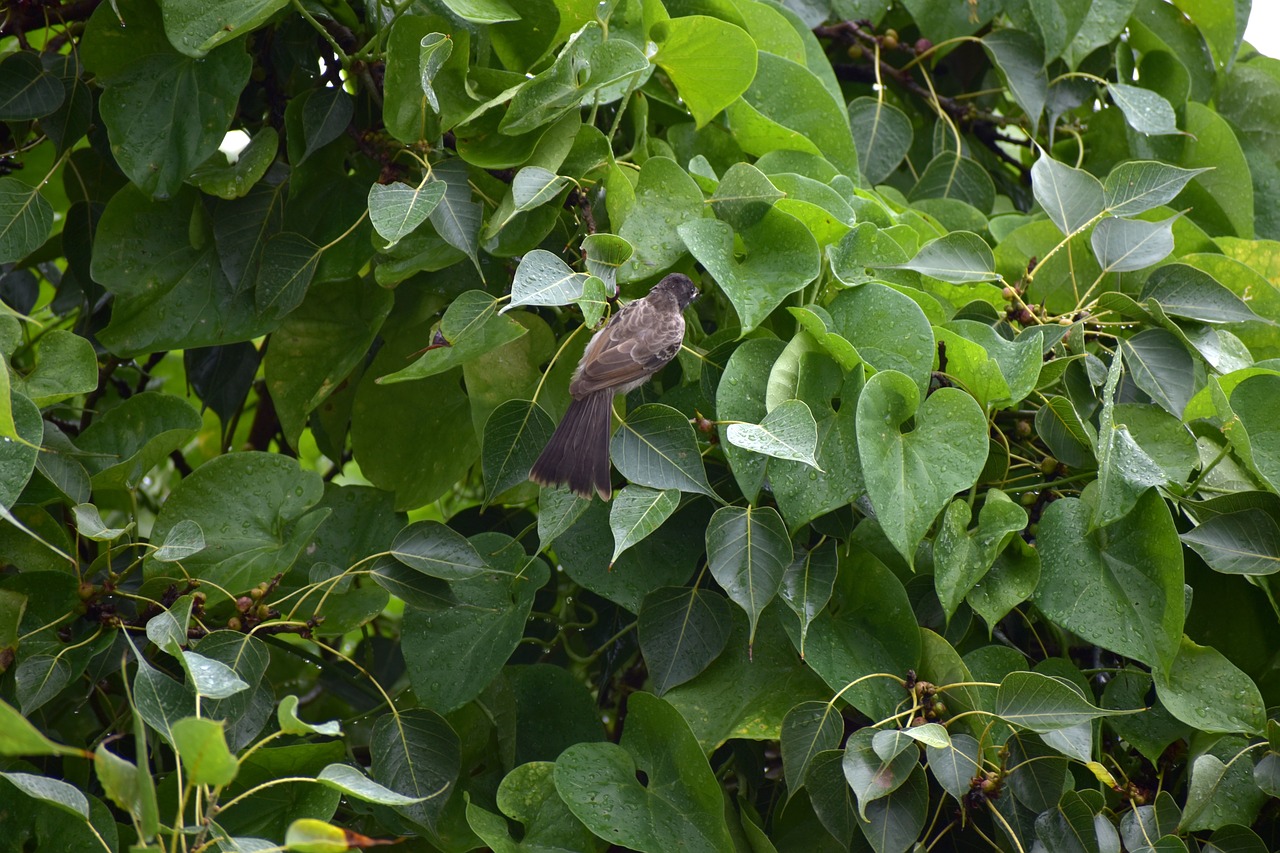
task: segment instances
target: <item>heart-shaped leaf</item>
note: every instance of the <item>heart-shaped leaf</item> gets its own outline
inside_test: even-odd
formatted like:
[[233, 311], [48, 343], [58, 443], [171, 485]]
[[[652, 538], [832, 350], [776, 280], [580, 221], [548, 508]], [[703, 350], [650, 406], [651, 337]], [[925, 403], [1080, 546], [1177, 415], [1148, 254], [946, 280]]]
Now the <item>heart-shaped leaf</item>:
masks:
[[[869, 497], [882, 527], [895, 548], [909, 563], [913, 563], [916, 548], [939, 512], [956, 493], [973, 485], [986, 460], [988, 447], [986, 419], [974, 399], [956, 389], [942, 388], [920, 403], [917, 384], [906, 375], [893, 370], [880, 372], [869, 380], [858, 401], [857, 418], [858, 447]], [[914, 428], [903, 433], [903, 425], [914, 417]]]

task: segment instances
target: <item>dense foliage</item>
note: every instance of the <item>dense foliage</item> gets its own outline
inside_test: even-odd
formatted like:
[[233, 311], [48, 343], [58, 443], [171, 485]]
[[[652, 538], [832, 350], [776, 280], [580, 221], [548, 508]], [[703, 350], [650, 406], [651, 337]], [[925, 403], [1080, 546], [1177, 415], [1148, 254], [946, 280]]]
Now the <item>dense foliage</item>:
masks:
[[[1280, 848], [1280, 636], [1280, 65], [1241, 43], [1250, 0], [110, 0], [12, 0], [0, 15], [0, 798], [0, 851], [338, 851], [406, 837], [399, 850], [594, 851], [1203, 851], [1259, 853]], [[526, 474], [567, 404], [568, 379], [595, 324], [672, 270], [699, 282], [683, 352], [653, 382], [618, 401], [612, 452], [619, 487], [608, 504], [527, 483]], [[230, 157], [218, 148], [233, 129], [248, 145]]]

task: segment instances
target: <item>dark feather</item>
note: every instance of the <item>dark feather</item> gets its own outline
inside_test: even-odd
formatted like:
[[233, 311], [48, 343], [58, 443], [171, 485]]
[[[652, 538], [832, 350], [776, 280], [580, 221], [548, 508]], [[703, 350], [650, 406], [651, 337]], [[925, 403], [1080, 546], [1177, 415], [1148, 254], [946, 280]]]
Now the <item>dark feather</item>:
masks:
[[682, 311], [699, 293], [686, 275], [671, 274], [655, 285], [647, 296], [626, 305], [589, 341], [569, 387], [572, 403], [530, 472], [529, 479], [544, 486], [567, 484], [573, 492], [589, 500], [594, 491], [607, 501], [611, 496], [609, 449], [612, 397], [638, 387], [674, 358], [681, 346], [685, 329]]

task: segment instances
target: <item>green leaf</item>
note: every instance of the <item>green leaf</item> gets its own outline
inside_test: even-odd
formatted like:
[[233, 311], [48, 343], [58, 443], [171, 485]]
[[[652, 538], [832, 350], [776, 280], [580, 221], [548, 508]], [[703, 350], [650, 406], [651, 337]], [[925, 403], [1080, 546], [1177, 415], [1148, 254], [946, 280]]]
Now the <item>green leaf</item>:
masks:
[[399, 794], [370, 779], [357, 769], [345, 764], [330, 764], [316, 777], [316, 781], [357, 799], [382, 805], [401, 806], [422, 802], [428, 797], [410, 797]]
[[285, 837], [285, 849], [297, 853], [344, 853], [351, 848], [348, 843], [349, 837], [347, 831], [318, 819], [302, 818], [294, 820], [289, 824]]
[[298, 735], [316, 734], [331, 737], [339, 737], [341, 733], [340, 723], [335, 720], [320, 724], [310, 724], [303, 721], [297, 716], [298, 697], [294, 695], [288, 695], [281, 700], [277, 710], [277, 720], [281, 731], [287, 734]]
[[12, 756], [65, 755], [83, 755], [81, 750], [53, 742], [49, 739], [17, 710], [0, 699], [0, 755]]
[[649, 33], [659, 48], [651, 60], [666, 72], [700, 128], [747, 91], [757, 71], [757, 45], [746, 32], [731, 23], [702, 15], [691, 15], [658, 22]]
[[1096, 437], [1091, 426], [1085, 423], [1067, 398], [1060, 396], [1051, 396], [1045, 405], [1037, 411], [1035, 419], [1035, 431], [1047, 445], [1057, 459], [1072, 467], [1086, 467], [1092, 464]]
[[[673, 707], [650, 694], [636, 693], [629, 698], [629, 724], [619, 743], [578, 743], [565, 750], [556, 761], [555, 788], [574, 815], [600, 837], [629, 848], [641, 850], [687, 850], [693, 853], [716, 853], [734, 847], [725, 823], [722, 795], [717, 781], [689, 727]], [[647, 786], [637, 781], [637, 769], [647, 776]]]
[[[1188, 787], [1186, 807], [1178, 824], [1179, 831], [1214, 829], [1233, 823], [1246, 825], [1252, 823], [1265, 799], [1248, 767], [1249, 762], [1233, 761], [1228, 764], [1219, 756], [1212, 754], [1201, 754], [1191, 764], [1191, 780]], [[1243, 740], [1235, 739], [1233, 753], [1243, 746]]]
[[[1185, 409], [1194, 383], [1195, 365], [1183, 344], [1172, 333], [1153, 327], [1121, 341], [1124, 364], [1128, 367], [1132, 381], [1172, 416], [1180, 417]], [[1099, 440], [1106, 440], [1101, 434]]]
[[[513, 540], [493, 532], [477, 536], [471, 546], [491, 568], [468, 579], [451, 581], [450, 588], [457, 600], [453, 606], [429, 609], [407, 608], [401, 637], [410, 681], [421, 704], [444, 713], [454, 711], [479, 695], [502, 668], [522, 637], [535, 592], [548, 582], [549, 570], [542, 560], [526, 556]], [[400, 793], [411, 793], [393, 785]]]
[[374, 725], [370, 738], [371, 774], [374, 780], [394, 791], [418, 802], [397, 807], [398, 812], [415, 823], [429, 829], [435, 829], [448, 801], [460, 769], [460, 744], [458, 736], [444, 719], [432, 711], [419, 708], [381, 716]]
[[1129, 126], [1140, 133], [1148, 136], [1177, 134], [1181, 132], [1177, 129], [1176, 117], [1172, 107], [1164, 97], [1151, 90], [1120, 83], [1108, 83], [1106, 88], [1113, 102], [1121, 109]]
[[415, 187], [403, 182], [396, 182], [389, 184], [374, 184], [370, 187], [368, 201], [371, 222], [378, 233], [387, 243], [385, 249], [389, 249], [414, 230], [431, 214], [444, 196], [445, 186], [441, 181], [432, 181]]
[[450, 160], [439, 164], [433, 169], [436, 180], [445, 183], [444, 195], [429, 215], [429, 219], [441, 238], [450, 245], [464, 252], [472, 261], [478, 272], [480, 268], [478, 257], [478, 235], [483, 216], [483, 206], [471, 200], [472, 192], [465, 167], [458, 160]]
[[892, 174], [905, 157], [911, 146], [913, 135], [911, 124], [906, 114], [896, 107], [877, 98], [862, 96], [849, 102], [848, 113], [862, 177], [870, 185], [879, 184]]
[[[302, 470], [297, 461], [278, 454], [243, 452], [215, 457], [182, 480], [169, 497], [156, 520], [151, 537], [163, 542], [171, 529], [184, 521], [195, 521], [205, 532], [206, 548], [185, 558], [177, 575], [187, 572], [232, 591], [244, 590], [289, 569], [310, 540], [316, 528], [328, 515], [328, 510], [309, 511], [321, 499], [323, 485], [317, 473]], [[151, 559], [144, 566], [146, 577], [171, 577], [169, 565]]]
[[559, 256], [542, 249], [534, 249], [523, 256], [513, 278], [510, 304], [502, 312], [521, 305], [546, 305], [551, 306], [568, 305], [583, 297], [584, 284], [590, 276], [586, 273], [575, 273]]
[[107, 528], [100, 515], [98, 508], [91, 504], [81, 504], [72, 508], [75, 519], [77, 531], [82, 535], [92, 540], [108, 542], [113, 541], [126, 533], [134, 526], [131, 522], [124, 528]]
[[138, 770], [134, 764], [107, 750], [105, 744], [99, 744], [94, 753], [94, 766], [95, 774], [107, 797], [120, 808], [135, 815], [139, 810], [139, 793]]
[[1151, 274], [1143, 286], [1141, 298], [1144, 302], [1150, 299], [1155, 300], [1167, 315], [1213, 324], [1255, 321], [1267, 322], [1253, 311], [1246, 302], [1206, 272], [1184, 264], [1176, 263], [1160, 267]]
[[[224, 268], [237, 253], [219, 246], [217, 221], [210, 229], [199, 193], [184, 187], [172, 201], [152, 201], [132, 184], [118, 191], [107, 205], [94, 238], [91, 277], [115, 294], [110, 323], [98, 336], [114, 353], [125, 355], [223, 344], [257, 337], [272, 327], [273, 320], [258, 315], [249, 283], [253, 283], [257, 268], [249, 264], [252, 253], [244, 252], [243, 267], [232, 279]], [[241, 212], [266, 200], [268, 209], [279, 201], [271, 191], [230, 204], [228, 212], [237, 212], [236, 224], [243, 228], [248, 218]], [[237, 233], [231, 243], [243, 252], [243, 234]], [[220, 307], [216, 313], [205, 309], [214, 303]]]
[[929, 768], [941, 787], [958, 800], [970, 790], [970, 781], [977, 775], [981, 766], [979, 744], [972, 736], [961, 733], [951, 735], [949, 743], [944, 747], [927, 745], [926, 752]]
[[669, 518], [679, 505], [680, 493], [678, 489], [656, 490], [634, 485], [629, 485], [620, 490], [611, 503], [610, 512], [610, 526], [613, 533], [614, 545], [610, 565], [616, 561], [619, 555], [651, 534]]
[[201, 58], [218, 45], [244, 35], [263, 25], [278, 11], [288, 5], [287, 0], [256, 0], [228, 5], [204, 3], [199, 0], [161, 0], [160, 4], [166, 34], [172, 46], [182, 53], [197, 59]]
[[222, 725], [212, 720], [189, 717], [172, 722], [173, 743], [180, 758], [188, 783], [198, 785], [223, 786], [234, 780], [238, 771], [238, 763], [227, 747]]
[[[1104, 211], [1104, 186], [1089, 172], [1068, 166], [1053, 159], [1043, 152], [1031, 169], [1032, 187], [1036, 198], [1051, 220], [1064, 235], [1070, 235], [1081, 229]], [[1112, 210], [1113, 215], [1122, 215], [1120, 211]]]
[[60, 79], [45, 70], [38, 54], [22, 51], [11, 53], [0, 62], [0, 121], [24, 121], [41, 118], [55, 112], [62, 104], [66, 94]]
[[660, 490], [677, 489], [681, 491], [701, 493], [718, 500], [708, 481], [693, 429], [687, 418], [671, 407], [657, 404], [646, 404], [630, 412], [611, 440], [611, 454], [618, 471], [632, 483]]
[[452, 54], [453, 42], [447, 35], [440, 33], [428, 33], [420, 41], [419, 63], [421, 71], [421, 88], [434, 112], [440, 113], [440, 102], [434, 87], [434, 80]]
[[982, 238], [968, 231], [955, 231], [925, 243], [910, 261], [892, 266], [912, 270], [941, 280], [954, 283], [964, 283], [999, 280], [1001, 276], [995, 271], [995, 260], [990, 248]]
[[526, 480], [530, 469], [554, 432], [554, 421], [537, 403], [521, 400], [507, 400], [491, 413], [484, 427], [481, 455], [482, 472], [486, 486], [485, 501], [490, 502], [497, 496]]
[[87, 821], [89, 817], [89, 803], [85, 796], [78, 788], [64, 781], [44, 776], [18, 772], [0, 772], [0, 777], [4, 778], [20, 791], [30, 797], [51, 804], [60, 810], [82, 818]]
[[866, 812], [869, 804], [892, 793], [904, 784], [917, 767], [919, 759], [919, 749], [908, 749], [892, 755], [886, 759], [877, 754], [872, 744], [873, 738], [879, 733], [869, 727], [856, 731], [846, 744], [842, 764], [844, 775], [857, 800], [859, 814], [864, 821], [868, 820]]
[[473, 831], [493, 850], [514, 853], [519, 850], [571, 850], [598, 853], [604, 849], [607, 843], [593, 835], [570, 811], [555, 789], [554, 780], [555, 764], [549, 761], [536, 761], [519, 765], [505, 776], [497, 790], [496, 803], [502, 814], [520, 824], [519, 831], [508, 825], [508, 821], [479, 806], [474, 800], [467, 804], [467, 820]]
[[817, 425], [807, 405], [802, 400], [787, 400], [768, 413], [759, 425], [751, 424], [730, 424], [725, 431], [729, 442], [744, 449], [770, 457], [798, 461], [821, 471], [815, 457], [817, 438]]
[[1012, 501], [999, 489], [991, 489], [986, 494], [976, 530], [968, 530], [971, 514], [967, 503], [962, 500], [954, 500], [947, 506], [934, 543], [935, 574], [934, 581], [938, 596], [948, 620], [954, 615], [961, 602], [986, 575], [1014, 534], [1027, 526], [1028, 517], [1024, 509]]
[[[745, 333], [756, 328], [791, 294], [800, 290], [817, 278], [821, 270], [821, 256], [816, 240], [800, 220], [777, 209], [770, 209], [761, 221], [736, 233], [729, 224], [715, 219], [699, 219], [680, 225], [676, 231], [695, 258], [713, 275], [732, 303]], [[736, 249], [737, 239], [741, 239], [742, 251]]]
[[[842, 691], [842, 698], [875, 720], [890, 716], [903, 694], [899, 683], [874, 678], [851, 687], [851, 682], [869, 673], [902, 671], [920, 666], [921, 636], [903, 583], [872, 554], [855, 544], [842, 557], [830, 604], [814, 619], [809, 631], [804, 662], [834, 691]], [[784, 623], [795, 647], [799, 646], [798, 626], [790, 620]]]
[[866, 807], [867, 821], [858, 824], [865, 838], [877, 853], [905, 853], [920, 835], [926, 825], [929, 801], [928, 783], [923, 767], [917, 765], [903, 783], [894, 792], [873, 801]]
[[36, 188], [14, 178], [0, 176], [0, 263], [9, 263], [20, 260], [40, 247], [50, 235], [54, 220], [54, 211], [50, 204]]
[[564, 488], [556, 488], [542, 487], [539, 494], [538, 533], [541, 550], [546, 548], [573, 525], [591, 505], [591, 501], [583, 499]]
[[14, 670], [15, 695], [23, 715], [28, 717], [59, 694], [69, 682], [72, 674], [71, 666], [64, 658], [47, 655], [32, 655], [24, 657]]
[[292, 312], [304, 299], [313, 278], [323, 250], [304, 235], [292, 232], [283, 232], [272, 237], [265, 245], [254, 288], [255, 304], [260, 316], [283, 316]]
[[287, 316], [273, 334], [264, 361], [266, 384], [290, 447], [298, 446], [308, 416], [342, 387], [356, 366], [365, 358], [377, 332], [392, 308], [394, 297], [383, 288], [369, 287], [363, 280], [348, 280], [311, 288], [302, 304]]
[[427, 575], [447, 580], [463, 580], [489, 573], [492, 569], [474, 546], [458, 533], [437, 521], [422, 521], [413, 523], [398, 533], [389, 550], [390, 554], [401, 562]]
[[16, 387], [41, 408], [66, 399], [93, 391], [98, 385], [98, 368], [97, 357], [92, 345], [86, 338], [64, 329], [52, 329], [40, 337], [39, 363]]
[[760, 52], [755, 76], [741, 99], [731, 104], [726, 114], [732, 134], [744, 151], [759, 156], [781, 148], [802, 150], [819, 154], [847, 176], [858, 175], [857, 152], [854, 145], [845, 103], [833, 93], [832, 88], [806, 66], [768, 52]]
[[1247, 444], [1246, 460], [1257, 474], [1275, 491], [1280, 491], [1280, 423], [1277, 419], [1277, 404], [1280, 400], [1280, 376], [1268, 375], [1257, 375], [1245, 379], [1230, 394], [1230, 405], [1244, 431]]
[[666, 696], [690, 725], [699, 743], [708, 754], [733, 739], [778, 740], [784, 715], [798, 701], [824, 699], [832, 694], [821, 680], [798, 659], [782, 625], [778, 608], [765, 609], [754, 648], [748, 645], [749, 622], [746, 615], [739, 608], [732, 608], [733, 630], [725, 650], [701, 676], [669, 691]]
[[[1182, 549], [1165, 502], [1154, 489], [1147, 489], [1127, 517], [1091, 532], [1089, 520], [1091, 509], [1086, 502], [1069, 497], [1051, 503], [1040, 520], [1038, 544], [1041, 557], [1041, 580], [1035, 598], [1038, 607], [1053, 621], [1087, 641], [1153, 666], [1170, 661], [1175, 654], [1181, 637], [1184, 612]], [[1129, 630], [1118, 631], [1116, 625], [1130, 626]]]
[[1065, 52], [1064, 57], [1072, 69], [1077, 68], [1081, 61], [1097, 48], [1110, 42], [1123, 30], [1137, 4], [1137, 0], [1094, 0], [1088, 4], [1088, 9], [1085, 19], [1073, 37]]
[[[5, 381], [0, 381], [0, 390], [10, 401], [12, 428], [4, 430], [12, 435], [0, 436], [0, 509], [7, 510], [15, 505], [35, 468], [43, 434], [43, 427], [39, 409], [27, 398], [15, 390], [10, 392]], [[0, 371], [7, 381], [8, 370], [5, 365], [0, 364], [5, 369]]]
[[746, 612], [750, 621], [749, 644], [753, 644], [760, 614], [776, 595], [781, 584], [783, 574], [793, 559], [792, 547], [782, 517], [771, 507], [722, 507], [713, 516], [706, 530], [706, 545], [710, 572], [732, 600]]
[[1136, 271], [1151, 266], [1168, 256], [1174, 250], [1173, 225], [1178, 217], [1174, 216], [1159, 222], [1149, 222], [1111, 217], [1105, 218], [1095, 226], [1090, 240], [1092, 249], [1104, 273]]
[[788, 711], [783, 721], [780, 742], [785, 777], [788, 781], [788, 798], [804, 787], [808, 770], [820, 753], [836, 749], [839, 745], [844, 732], [843, 718], [834, 704], [820, 701], [808, 701], [798, 704]]
[[[889, 369], [870, 378], [859, 399], [857, 427], [858, 446], [867, 486], [867, 493], [889, 540], [909, 564], [914, 562], [916, 548], [936, 516], [955, 493], [973, 485], [986, 460], [988, 450], [986, 420], [973, 398], [954, 388], [942, 388], [921, 402], [917, 385], [906, 375]], [[903, 424], [914, 417], [914, 429], [902, 433]]]
[[1045, 53], [1039, 40], [1029, 33], [1011, 28], [1002, 28], [993, 31], [982, 38], [982, 45], [1000, 71], [1013, 98], [1023, 110], [1035, 135], [1048, 95], [1048, 79], [1045, 69]]
[[1266, 704], [1253, 680], [1213, 647], [1199, 645], [1183, 635], [1178, 651], [1168, 667], [1158, 667], [1153, 670], [1154, 681], [1160, 700], [1173, 716], [1200, 731], [1232, 733], [1259, 734], [1266, 728]]
[[619, 225], [614, 223], [617, 233], [634, 247], [634, 255], [619, 267], [618, 280], [622, 282], [636, 281], [663, 272], [687, 253], [684, 244], [674, 237], [684, 224], [702, 219], [704, 209], [703, 194], [689, 174], [674, 161], [665, 157], [652, 157], [644, 163], [634, 190], [635, 204]]
[[1179, 194], [1189, 181], [1209, 169], [1184, 169], [1160, 161], [1138, 160], [1123, 163], [1115, 167], [1106, 177], [1104, 188], [1106, 209], [1112, 216], [1125, 217], [1132, 216], [1169, 203]]
[[968, 203], [982, 213], [989, 213], [994, 205], [995, 189], [989, 173], [974, 160], [958, 155], [953, 151], [944, 151], [931, 160], [908, 196], [911, 201], [923, 199], [954, 199]]
[[242, 198], [264, 177], [268, 169], [275, 160], [279, 146], [278, 132], [273, 128], [265, 127], [254, 134], [247, 146], [240, 151], [233, 162], [220, 150], [213, 153], [187, 177], [187, 181], [204, 192], [226, 200]]
[[1050, 732], [1067, 728], [1108, 715], [1109, 711], [1092, 705], [1074, 685], [1064, 679], [1035, 672], [1013, 672], [1001, 680], [992, 711], [1004, 721], [1039, 732]]
[[594, 233], [583, 238], [581, 248], [585, 256], [585, 263], [589, 274], [600, 279], [606, 284], [606, 295], [616, 294], [618, 271], [632, 255], [634, 250], [630, 243], [621, 237], [612, 234]]
[[784, 573], [779, 593], [780, 598], [796, 614], [800, 622], [800, 636], [799, 649], [802, 659], [809, 626], [825, 608], [831, 597], [837, 573], [838, 563], [835, 542], [829, 541], [813, 549], [796, 554], [792, 563]]
[[190, 678], [190, 683], [198, 696], [217, 700], [226, 698], [249, 688], [248, 684], [239, 678], [234, 669], [218, 660], [212, 659], [191, 651], [184, 651], [181, 655], [182, 663]]
[[241, 41], [212, 49], [199, 60], [175, 51], [165, 33], [159, 9], [138, 0], [122, 0], [97, 9], [87, 25], [82, 46], [82, 59], [104, 89], [100, 108], [119, 166], [142, 192], [159, 199], [175, 195], [188, 175], [218, 149], [235, 113], [240, 93], [249, 81], [251, 62]]
[[931, 325], [921, 309], [910, 297], [883, 284], [871, 283], [840, 293], [830, 306], [834, 330], [853, 345], [861, 359], [877, 371], [895, 370], [910, 376], [923, 392], [927, 386], [935, 355], [935, 343]]
[[1180, 534], [1180, 539], [1198, 553], [1212, 569], [1227, 574], [1266, 575], [1280, 571], [1280, 527], [1271, 515], [1259, 509], [1250, 508], [1208, 518], [1203, 523], [1184, 534]]
[[546, 169], [536, 166], [527, 166], [518, 172], [512, 182], [512, 195], [516, 211], [525, 211], [542, 205], [552, 200], [571, 183], [570, 179], [556, 174]]
[[443, 315], [439, 328], [439, 339], [431, 341], [427, 351], [406, 367], [377, 379], [378, 384], [389, 384], [435, 376], [491, 351], [524, 335], [528, 330], [513, 319], [497, 315], [498, 301], [484, 291], [470, 290], [455, 298]]
[[719, 182], [710, 200], [712, 209], [718, 219], [729, 224], [735, 229], [742, 230], [754, 225], [766, 216], [774, 203], [785, 195], [757, 167], [744, 163], [736, 163], [727, 170]]
[[[96, 489], [128, 489], [140, 485], [144, 477], [172, 452], [194, 437], [201, 424], [200, 417], [192, 407], [181, 398], [156, 392], [145, 392], [129, 398], [110, 411], [96, 418], [76, 440], [77, 447], [87, 454], [83, 460]], [[162, 539], [165, 531], [153, 532], [153, 536]]]
[[639, 643], [655, 690], [659, 695], [698, 676], [719, 657], [724, 650], [731, 632], [732, 620], [729, 604], [721, 594], [696, 587], [663, 587], [647, 594], [641, 604], [637, 622]]

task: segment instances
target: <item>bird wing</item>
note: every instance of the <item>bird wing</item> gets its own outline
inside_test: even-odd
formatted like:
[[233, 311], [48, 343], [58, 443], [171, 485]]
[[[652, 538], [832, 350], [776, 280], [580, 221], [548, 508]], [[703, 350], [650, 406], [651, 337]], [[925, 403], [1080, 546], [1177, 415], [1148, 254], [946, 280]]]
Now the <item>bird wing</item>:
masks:
[[636, 387], [668, 363], [679, 351], [684, 335], [684, 318], [678, 310], [664, 310], [667, 306], [646, 299], [635, 300], [623, 308], [589, 343], [570, 387], [571, 393], [575, 398], [606, 389], [621, 392]]

